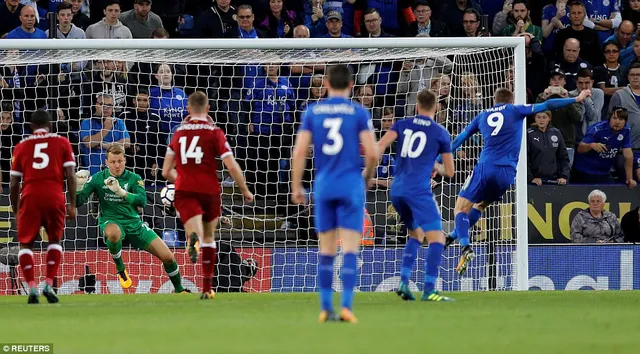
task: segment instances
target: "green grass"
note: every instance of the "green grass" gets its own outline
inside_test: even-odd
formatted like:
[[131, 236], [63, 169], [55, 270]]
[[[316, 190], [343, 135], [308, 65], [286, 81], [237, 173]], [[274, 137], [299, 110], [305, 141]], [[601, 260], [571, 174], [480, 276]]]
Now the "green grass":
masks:
[[525, 354], [574, 353], [638, 353], [640, 349], [640, 292], [583, 292], [454, 293], [455, 303], [404, 302], [391, 293], [357, 293], [354, 308], [360, 322], [356, 325], [341, 323], [317, 324], [318, 306], [317, 294], [219, 294], [214, 301], [199, 301], [195, 295], [86, 295], [62, 296], [60, 305], [45, 304], [26, 305], [26, 297], [0, 297], [0, 342], [20, 343], [25, 342], [54, 343], [54, 353], [222, 353], [332, 354], [347, 353], [415, 353], [434, 354], [457, 353]]

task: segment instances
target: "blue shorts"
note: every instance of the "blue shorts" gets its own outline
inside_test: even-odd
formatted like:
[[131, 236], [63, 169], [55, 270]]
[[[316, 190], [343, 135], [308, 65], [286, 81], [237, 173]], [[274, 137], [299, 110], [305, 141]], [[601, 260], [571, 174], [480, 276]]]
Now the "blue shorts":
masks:
[[365, 200], [364, 193], [349, 197], [321, 200], [315, 199], [315, 225], [318, 232], [325, 232], [341, 228], [357, 231], [362, 234], [364, 226], [364, 216]]
[[491, 203], [500, 201], [505, 192], [509, 189], [515, 180], [516, 172], [514, 168], [507, 166], [494, 166], [482, 163], [476, 166], [465, 182], [458, 195], [474, 203], [484, 202]]
[[432, 194], [425, 194], [408, 197], [409, 196], [391, 196], [391, 200], [394, 207], [398, 213], [402, 221], [409, 230], [415, 230], [420, 227], [423, 231], [442, 231], [441, 216], [436, 202]]

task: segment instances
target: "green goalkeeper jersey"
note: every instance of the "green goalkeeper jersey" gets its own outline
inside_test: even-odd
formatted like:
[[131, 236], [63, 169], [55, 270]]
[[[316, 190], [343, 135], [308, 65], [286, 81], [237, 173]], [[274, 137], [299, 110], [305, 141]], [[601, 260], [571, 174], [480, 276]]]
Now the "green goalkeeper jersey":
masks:
[[98, 199], [100, 208], [99, 223], [103, 220], [116, 221], [123, 223], [133, 223], [142, 221], [138, 212], [138, 207], [144, 207], [146, 203], [146, 191], [144, 187], [144, 183], [140, 176], [133, 172], [127, 170], [117, 179], [120, 185], [128, 194], [123, 198], [110, 191], [104, 182], [107, 178], [111, 177], [110, 170], [106, 169], [93, 175], [86, 183], [81, 191], [77, 193], [76, 204], [79, 206], [86, 203], [92, 194], [96, 195]]

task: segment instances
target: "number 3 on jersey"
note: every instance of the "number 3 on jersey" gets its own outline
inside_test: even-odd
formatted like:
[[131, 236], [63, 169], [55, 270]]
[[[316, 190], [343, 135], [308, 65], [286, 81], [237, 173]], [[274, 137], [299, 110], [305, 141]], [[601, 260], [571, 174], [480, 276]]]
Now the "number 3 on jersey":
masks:
[[487, 117], [487, 124], [494, 129], [491, 134], [491, 136], [496, 136], [500, 131], [503, 125], [504, 121], [504, 116], [503, 114], [499, 112], [494, 112], [496, 113], [493, 113]]
[[328, 118], [323, 121], [323, 127], [330, 129], [327, 135], [327, 139], [332, 143], [326, 143], [322, 145], [322, 152], [327, 155], [334, 155], [338, 154], [341, 150], [343, 146], [344, 141], [342, 136], [340, 133], [340, 128], [342, 124], [343, 120], [342, 118]]
[[203, 156], [202, 148], [198, 144], [200, 136], [194, 136], [189, 144], [187, 142], [188, 136], [183, 136], [179, 138], [181, 163], [184, 165], [188, 163], [188, 159], [194, 159], [196, 164], [201, 164]]

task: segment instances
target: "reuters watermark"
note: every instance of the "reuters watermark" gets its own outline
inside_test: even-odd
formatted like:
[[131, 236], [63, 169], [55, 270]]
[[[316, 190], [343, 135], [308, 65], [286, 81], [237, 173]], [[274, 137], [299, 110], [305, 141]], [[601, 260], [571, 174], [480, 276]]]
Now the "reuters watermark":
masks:
[[0, 343], [0, 353], [53, 353], [53, 344], [47, 343]]

